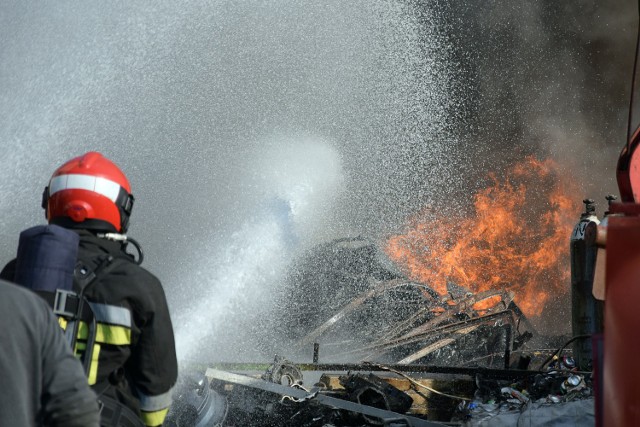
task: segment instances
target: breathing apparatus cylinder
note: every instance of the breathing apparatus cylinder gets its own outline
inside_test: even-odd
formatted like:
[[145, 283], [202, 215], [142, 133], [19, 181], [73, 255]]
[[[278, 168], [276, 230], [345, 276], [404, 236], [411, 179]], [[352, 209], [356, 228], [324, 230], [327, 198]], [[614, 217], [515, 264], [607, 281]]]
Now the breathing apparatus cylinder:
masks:
[[79, 235], [73, 231], [51, 224], [35, 226], [25, 230], [20, 233], [16, 262], [14, 282], [36, 291], [43, 291], [54, 292], [58, 289], [71, 291], [72, 287], [78, 251]]
[[[598, 249], [596, 244], [597, 230], [599, 221], [595, 213], [595, 206], [593, 200], [585, 199], [585, 212], [581, 214], [580, 220], [573, 231], [570, 240], [572, 321], [572, 336], [585, 335], [593, 335], [603, 331], [603, 302], [595, 299], [592, 292], [593, 288], [595, 269]], [[577, 367], [582, 370], [592, 370], [592, 341], [588, 339], [579, 339], [573, 343], [573, 352]]]

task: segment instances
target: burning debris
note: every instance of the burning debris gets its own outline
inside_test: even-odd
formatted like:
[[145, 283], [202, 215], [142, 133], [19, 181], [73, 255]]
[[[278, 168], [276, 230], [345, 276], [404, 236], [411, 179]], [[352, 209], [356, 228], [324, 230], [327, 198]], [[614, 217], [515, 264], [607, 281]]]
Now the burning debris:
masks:
[[489, 290], [474, 294], [451, 283], [449, 293], [443, 297], [426, 285], [410, 281], [392, 268], [387, 258], [370, 242], [362, 238], [342, 239], [321, 247], [302, 263], [287, 293], [287, 316], [276, 316], [281, 322], [277, 329], [285, 332], [289, 341], [287, 348], [303, 356], [316, 343], [320, 344], [323, 361], [343, 361], [373, 360], [386, 363], [437, 363], [441, 365], [466, 366], [504, 367], [508, 364], [509, 354], [533, 335], [533, 329], [515, 303], [511, 291]]
[[[435, 218], [417, 221], [409, 232], [390, 238], [382, 251], [378, 245], [362, 237], [339, 239], [315, 248], [297, 262], [279, 296], [279, 309], [274, 314], [269, 339], [277, 341], [288, 356], [313, 362], [298, 365], [278, 356], [270, 366], [219, 364], [206, 370], [206, 380], [183, 383], [182, 401], [190, 403], [173, 411], [174, 426], [216, 425], [210, 414], [212, 405], [225, 406], [214, 411], [222, 418], [215, 422], [228, 426], [366, 426], [513, 425], [520, 420], [542, 419], [550, 414], [581, 412], [580, 420], [592, 423], [594, 378], [584, 350], [578, 364], [572, 355], [580, 338], [591, 337], [588, 332], [565, 343], [566, 336], [542, 336], [529, 319], [538, 317], [554, 299], [568, 300], [570, 276], [568, 257], [572, 256], [573, 278], [589, 286], [593, 278], [575, 276], [584, 263], [592, 263], [596, 257], [586, 258], [585, 239], [571, 237], [571, 251], [567, 251], [570, 232], [575, 223], [575, 211], [554, 163], [528, 159], [505, 175], [503, 182], [492, 174], [492, 186], [476, 194], [474, 212], [467, 218]], [[586, 211], [576, 229], [592, 219]], [[550, 188], [548, 197], [540, 188]], [[191, 425], [179, 419], [192, 418]]]
[[[409, 232], [389, 238], [382, 252], [376, 244], [363, 238], [340, 239], [316, 248], [296, 265], [281, 298], [281, 308], [274, 318], [294, 349], [304, 350], [317, 341], [323, 346], [323, 357], [344, 361], [375, 360], [392, 363], [434, 363], [467, 367], [483, 362], [488, 368], [509, 364], [503, 357], [492, 356], [515, 350], [536, 333], [533, 326], [537, 323], [556, 334], [568, 333], [568, 319], [545, 320], [558, 304], [568, 306], [570, 277], [567, 241], [575, 221], [576, 204], [568, 196], [570, 189], [555, 163], [527, 158], [500, 178], [495, 174], [489, 174], [490, 186], [475, 195], [474, 210], [465, 217], [435, 216], [427, 212], [414, 220]], [[558, 329], [560, 320], [566, 326]]]
[[[306, 426], [310, 427], [411, 426], [457, 426], [514, 425], [520, 420], [529, 422], [553, 417], [556, 426], [562, 417], [588, 425], [593, 421], [593, 377], [591, 372], [581, 371], [571, 356], [570, 340], [553, 351], [529, 345], [539, 337], [515, 302], [513, 291], [487, 290], [474, 293], [450, 283], [444, 296], [427, 286], [408, 280], [390, 266], [381, 252], [365, 239], [340, 239], [318, 249], [312, 258], [302, 261], [313, 264], [322, 281], [330, 277], [336, 288], [317, 287], [318, 275], [301, 275], [299, 292], [287, 293], [288, 306], [287, 329], [275, 328], [288, 332], [288, 348], [298, 356], [313, 348], [312, 363], [296, 364], [278, 356], [271, 365], [217, 364], [183, 382], [176, 392], [178, 403], [168, 416], [169, 426]], [[360, 292], [353, 297], [341, 285], [342, 280], [353, 284]], [[315, 288], [315, 304], [302, 304]], [[331, 262], [336, 253], [346, 264]], [[327, 364], [331, 359], [344, 361]]]

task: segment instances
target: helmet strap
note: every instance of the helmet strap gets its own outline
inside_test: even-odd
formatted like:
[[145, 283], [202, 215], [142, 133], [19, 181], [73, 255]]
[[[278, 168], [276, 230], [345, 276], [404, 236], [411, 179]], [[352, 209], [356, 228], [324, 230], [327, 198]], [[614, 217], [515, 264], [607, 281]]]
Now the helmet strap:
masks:
[[115, 203], [118, 208], [120, 213], [121, 223], [121, 232], [126, 233], [128, 228], [129, 218], [131, 214], [134, 202], [134, 196], [126, 191], [123, 187], [120, 187], [120, 190], [115, 202]]
[[41, 205], [44, 210], [45, 208], [45, 215], [47, 215], [48, 206], [49, 192], [49, 188], [50, 187], [46, 186], [43, 192], [42, 197]]

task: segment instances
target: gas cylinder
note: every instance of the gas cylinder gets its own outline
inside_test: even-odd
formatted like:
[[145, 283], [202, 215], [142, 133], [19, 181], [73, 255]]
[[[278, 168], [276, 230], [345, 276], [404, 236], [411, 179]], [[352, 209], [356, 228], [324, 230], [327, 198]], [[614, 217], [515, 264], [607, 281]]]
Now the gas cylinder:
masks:
[[[598, 249], [596, 245], [597, 228], [600, 220], [596, 217], [594, 200], [584, 199], [585, 211], [581, 215], [580, 220], [573, 230], [570, 240], [571, 274], [572, 326], [572, 336], [585, 335], [592, 335], [602, 332], [603, 326], [603, 303], [595, 299], [592, 292]], [[580, 339], [573, 342], [573, 352], [577, 367], [581, 370], [592, 370], [592, 343], [590, 339]]]

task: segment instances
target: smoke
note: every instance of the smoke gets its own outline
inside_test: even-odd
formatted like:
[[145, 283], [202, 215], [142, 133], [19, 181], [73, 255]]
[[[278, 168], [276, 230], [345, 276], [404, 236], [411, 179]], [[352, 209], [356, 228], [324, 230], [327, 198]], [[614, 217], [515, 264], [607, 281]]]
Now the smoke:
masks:
[[583, 193], [577, 198], [592, 197], [603, 207], [606, 194], [616, 194], [615, 169], [617, 157], [626, 140], [626, 129], [637, 20], [637, 6], [630, 2], [599, 2], [583, 1], [568, 3], [546, 1], [523, 4], [497, 0], [476, 8], [459, 7], [451, 13], [461, 15], [461, 23], [454, 32], [467, 40], [461, 51], [470, 53], [475, 69], [471, 80], [478, 91], [470, 104], [473, 110], [471, 123], [479, 142], [474, 150], [476, 160], [470, 167], [474, 171], [499, 170], [498, 164], [507, 165], [529, 153], [542, 158], [551, 157], [563, 167], [567, 177], [578, 183]]

